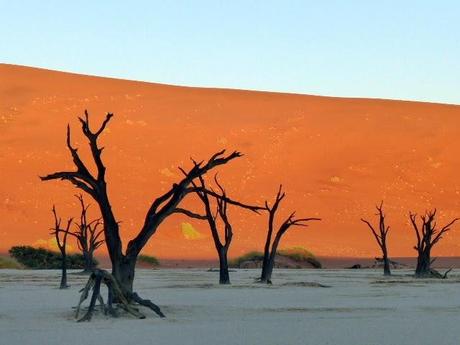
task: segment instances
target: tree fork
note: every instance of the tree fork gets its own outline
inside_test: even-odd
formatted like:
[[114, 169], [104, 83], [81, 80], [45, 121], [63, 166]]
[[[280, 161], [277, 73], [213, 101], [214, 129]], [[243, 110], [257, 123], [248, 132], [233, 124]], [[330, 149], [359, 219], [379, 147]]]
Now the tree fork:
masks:
[[[180, 202], [189, 194], [195, 192], [195, 188], [189, 188], [193, 180], [205, 174], [219, 166], [224, 165], [234, 159], [243, 156], [240, 152], [235, 151], [225, 156], [225, 149], [212, 155], [207, 161], [195, 162], [193, 167], [189, 171], [184, 171], [185, 175], [179, 182], [172, 185], [171, 189], [153, 200], [146, 214], [143, 225], [135, 237], [129, 241], [124, 254], [122, 250], [123, 246], [120, 234], [119, 224], [113, 212], [107, 191], [105, 176], [106, 169], [101, 156], [104, 149], [99, 146], [98, 139], [114, 115], [108, 112], [102, 123], [96, 131], [91, 130], [89, 120], [89, 113], [85, 110], [83, 117], [79, 117], [82, 131], [88, 142], [90, 148], [92, 160], [96, 168], [96, 174], [92, 174], [79, 155], [78, 150], [72, 146], [70, 126], [68, 124], [66, 143], [76, 169], [72, 171], [59, 171], [41, 177], [42, 181], [57, 180], [63, 180], [68, 181], [91, 196], [98, 205], [102, 216], [105, 241], [112, 264], [112, 274], [119, 284], [125, 298], [133, 298], [133, 283], [135, 272], [135, 265], [137, 257], [150, 238], [155, 234], [158, 228], [166, 218], [175, 213], [184, 212], [179, 206]], [[113, 299], [118, 299], [115, 294]]]

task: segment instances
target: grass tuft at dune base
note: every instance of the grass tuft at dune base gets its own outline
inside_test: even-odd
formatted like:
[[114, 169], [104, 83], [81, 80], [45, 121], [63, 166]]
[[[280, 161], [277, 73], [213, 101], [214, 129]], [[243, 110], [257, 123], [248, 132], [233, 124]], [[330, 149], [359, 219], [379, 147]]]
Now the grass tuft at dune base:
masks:
[[19, 262], [14, 259], [10, 257], [4, 256], [0, 256], [0, 269], [23, 269], [24, 267]]
[[160, 265], [160, 263], [158, 259], [156, 257], [142, 254], [138, 256], [137, 263], [138, 265], [143, 266], [156, 267]]
[[[314, 254], [303, 247], [297, 246], [295, 247], [287, 248], [278, 250], [275, 262], [275, 266], [282, 266], [286, 268], [300, 268], [304, 266], [311, 266], [315, 268], [321, 268], [322, 266], [321, 262], [316, 258]], [[263, 253], [258, 251], [252, 251], [229, 261], [230, 267], [238, 267], [240, 268], [252, 266], [257, 267], [261, 266], [263, 258]]]

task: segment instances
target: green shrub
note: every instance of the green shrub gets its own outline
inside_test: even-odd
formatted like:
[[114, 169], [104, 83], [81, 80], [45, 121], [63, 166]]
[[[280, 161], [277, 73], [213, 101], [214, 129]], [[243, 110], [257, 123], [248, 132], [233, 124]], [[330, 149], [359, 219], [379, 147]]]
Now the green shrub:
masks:
[[138, 262], [148, 264], [152, 266], [159, 266], [160, 264], [159, 260], [153, 256], [145, 255], [142, 254], [138, 256]]
[[293, 248], [282, 249], [277, 251], [277, 255], [279, 255], [287, 257], [297, 262], [308, 262], [316, 268], [321, 268], [322, 266], [320, 262], [315, 256], [315, 255], [306, 249], [302, 247], [291, 247]]
[[22, 269], [23, 267], [21, 264], [14, 259], [10, 257], [0, 256], [0, 269]]
[[263, 259], [264, 254], [262, 252], [256, 251], [252, 251], [229, 261], [229, 265], [232, 267], [239, 267], [243, 262], [248, 261], [262, 261]]
[[[61, 254], [57, 252], [52, 251], [42, 248], [36, 248], [29, 246], [14, 246], [9, 251], [11, 256], [27, 268], [38, 269], [60, 269], [62, 262]], [[67, 254], [67, 268], [72, 269], [84, 269], [84, 259], [82, 254]], [[97, 265], [96, 259], [94, 261], [95, 265]]]
[[[310, 263], [313, 267], [317, 268], [321, 268], [322, 266], [320, 262], [314, 255], [314, 254], [302, 247], [292, 247], [292, 248], [277, 250], [277, 256], [281, 256], [286, 257], [296, 262], [306, 262]], [[232, 267], [239, 267], [244, 262], [250, 261], [261, 262], [263, 259], [263, 253], [256, 251], [252, 251], [243, 255], [232, 260], [230, 260], [229, 265]]]

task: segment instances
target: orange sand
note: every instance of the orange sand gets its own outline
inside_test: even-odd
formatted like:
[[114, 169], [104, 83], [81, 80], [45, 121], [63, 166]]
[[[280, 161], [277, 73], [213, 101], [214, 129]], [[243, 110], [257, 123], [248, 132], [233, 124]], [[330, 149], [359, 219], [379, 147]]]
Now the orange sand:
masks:
[[[54, 171], [73, 168], [65, 143], [65, 127], [70, 121], [73, 131], [73, 141], [88, 158], [86, 143], [80, 134], [76, 116], [89, 109], [93, 122], [100, 122], [107, 110], [116, 114], [102, 139], [110, 195], [115, 213], [121, 223], [122, 235], [126, 242], [140, 227], [150, 202], [180, 177], [176, 166], [190, 167], [189, 156], [200, 160], [223, 148], [242, 151], [245, 156], [220, 169], [220, 179], [227, 187], [228, 194], [243, 201], [261, 203], [267, 198], [272, 199], [279, 183], [284, 184], [287, 195], [282, 214], [296, 209], [299, 216], [318, 216], [324, 219], [308, 228], [294, 229], [286, 235], [283, 246], [303, 245], [318, 255], [365, 257], [378, 253], [375, 243], [366, 227], [359, 221], [360, 217], [373, 218], [375, 204], [383, 198], [391, 230], [389, 242], [391, 254], [395, 256], [413, 255], [413, 233], [407, 222], [409, 210], [421, 212], [428, 208], [438, 207], [442, 220], [460, 215], [460, 180], [458, 170], [460, 166], [460, 106], [372, 99], [353, 99], [235, 90], [180, 87], [78, 75], [39, 69], [0, 64], [0, 252], [16, 244], [32, 244], [49, 239], [48, 230], [52, 223], [50, 208], [54, 202], [63, 216], [77, 215], [78, 205], [73, 195], [78, 191], [66, 182], [41, 182], [37, 177]], [[176, 215], [165, 222], [151, 240], [144, 252], [167, 258], [214, 258], [215, 252], [205, 223]], [[231, 256], [262, 247], [265, 230], [265, 217], [237, 210], [231, 211], [235, 232]], [[436, 255], [460, 255], [460, 224], [437, 246]], [[185, 236], [180, 229], [183, 222], [190, 222], [201, 236]], [[199, 212], [200, 206], [192, 197], [185, 205]]]

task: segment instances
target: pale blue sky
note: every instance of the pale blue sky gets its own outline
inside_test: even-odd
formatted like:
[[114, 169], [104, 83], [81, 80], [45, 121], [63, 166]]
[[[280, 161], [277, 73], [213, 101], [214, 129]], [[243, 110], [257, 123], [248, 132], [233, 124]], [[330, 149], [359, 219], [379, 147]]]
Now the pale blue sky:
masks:
[[34, 66], [90, 74], [181, 85], [238, 88], [339, 96], [370, 97], [429, 101], [460, 104], [460, 1], [411, 1], [407, 0], [389, 1], [356, 0], [330, 1], [128, 1], [25, 1], [0, 0], [0, 62]]

